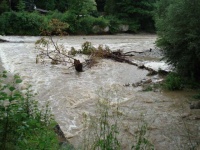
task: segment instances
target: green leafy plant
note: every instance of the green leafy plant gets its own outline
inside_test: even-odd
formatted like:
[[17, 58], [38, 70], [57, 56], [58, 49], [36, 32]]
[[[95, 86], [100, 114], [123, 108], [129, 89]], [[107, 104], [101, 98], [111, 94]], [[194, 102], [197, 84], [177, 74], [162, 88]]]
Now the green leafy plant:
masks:
[[1, 15], [0, 24], [4, 24], [2, 25], [0, 25], [0, 31], [7, 35], [14, 35], [12, 34], [19, 35], [39, 35], [40, 33], [40, 29], [46, 20], [44, 16], [39, 15], [38, 13], [32, 12], [34, 13], [22, 12], [16, 12], [12, 11], [14, 12], [6, 12], [2, 14]]
[[24, 1], [23, 0], [19, 0], [18, 5], [17, 3], [17, 7], [18, 11], [24, 11], [26, 6]]
[[193, 0], [192, 2], [189, 0], [175, 0], [177, 1], [169, 0], [161, 0], [157, 2], [157, 7], [155, 15], [156, 21], [156, 26], [158, 30], [158, 35], [159, 37], [157, 41], [157, 45], [164, 50], [165, 57], [169, 63], [173, 65], [176, 69], [179, 75], [183, 77], [187, 77], [189, 80], [193, 80], [200, 81], [200, 68], [198, 64], [200, 63], [200, 53], [199, 49], [200, 47], [199, 36], [200, 32], [199, 28], [200, 20], [197, 18], [200, 14], [200, 0]]
[[77, 29], [77, 32], [85, 34], [90, 34], [94, 32], [92, 30], [95, 19], [94, 17], [90, 16], [84, 16], [86, 17], [81, 17], [78, 22], [79, 22], [79, 23], [81, 27], [80, 29]]
[[56, 135], [52, 129], [55, 124], [47, 104], [41, 111], [38, 107], [37, 101], [33, 100], [34, 95], [33, 94], [29, 87], [23, 93], [19, 90], [20, 88], [19, 84], [23, 83], [19, 75], [15, 75], [14, 78], [8, 77], [6, 70], [0, 74], [0, 146], [2, 150], [17, 149], [45, 149], [52, 150], [59, 149], [58, 141]]
[[68, 24], [57, 19], [53, 19], [51, 20], [50, 20], [47, 26], [40, 28], [42, 36], [43, 35], [66, 35], [68, 34], [67, 31], [69, 27], [69, 24]]
[[119, 32], [119, 26], [121, 23], [121, 22], [117, 17], [113, 16], [106, 16], [106, 19], [110, 20], [109, 21], [109, 31], [111, 34]]
[[92, 53], [95, 49], [92, 45], [91, 42], [86, 42], [82, 44], [81, 54], [82, 53], [88, 55]]
[[0, 14], [4, 12], [6, 12], [10, 10], [8, 1], [6, 0], [2, 0], [0, 3]]
[[173, 91], [176, 90], [181, 90], [183, 87], [183, 80], [182, 79], [178, 74], [174, 73], [169, 73], [171, 74], [168, 74], [163, 85], [165, 89]]

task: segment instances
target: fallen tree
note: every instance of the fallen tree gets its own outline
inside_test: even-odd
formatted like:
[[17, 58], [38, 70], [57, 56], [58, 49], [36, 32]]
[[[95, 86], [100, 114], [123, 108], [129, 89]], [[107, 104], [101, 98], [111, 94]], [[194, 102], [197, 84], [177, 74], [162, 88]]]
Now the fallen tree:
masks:
[[5, 42], [10, 42], [6, 40], [0, 38], [0, 43]]
[[[87, 42], [83, 43], [82, 48], [81, 50], [76, 50], [76, 49], [72, 47], [70, 51], [65, 49], [63, 45], [58, 45], [58, 43], [54, 42], [51, 36], [50, 35], [49, 39], [42, 38], [35, 43], [35, 49], [36, 47], [38, 53], [36, 57], [36, 63], [40, 63], [39, 62], [43, 63], [47, 61], [47, 57], [49, 62], [50, 59], [50, 63], [54, 65], [58, 64], [62, 64], [66, 65], [68, 64], [72, 65], [70, 67], [74, 66], [76, 70], [76, 71], [80, 72], [83, 71], [83, 67], [87, 66], [90, 67], [95, 63], [97, 62], [95, 58], [105, 58], [114, 60], [119, 62], [123, 62], [134, 65], [138, 65], [131, 61], [126, 57], [131, 56], [135, 56], [132, 54], [123, 53], [122, 50], [112, 51], [111, 51], [108, 46], [104, 47], [100, 44], [98, 48], [93, 47], [91, 43]], [[80, 60], [76, 59], [75, 56], [77, 54], [84, 54], [90, 56], [84, 61], [86, 62], [80, 62]]]
[[[131, 64], [136, 66], [140, 69], [145, 69], [149, 71], [149, 75], [154, 75], [158, 72], [154, 70], [138, 63], [134, 62], [130, 60], [130, 57], [135, 55], [132, 53], [137, 53], [141, 54], [145, 52], [130, 51], [124, 53], [123, 51], [119, 49], [115, 51], [111, 51], [109, 47], [100, 45], [96, 48], [92, 46], [91, 42], [87, 42], [83, 43], [81, 49], [78, 50], [73, 47], [72, 46], [71, 50], [67, 50], [63, 45], [58, 45], [58, 43], [53, 40], [51, 36], [49, 36], [49, 39], [42, 38], [35, 43], [35, 49], [36, 47], [38, 53], [36, 57], [36, 63], [42, 63], [49, 62], [54, 65], [61, 64], [69, 66], [69, 68], [74, 67], [77, 72], [82, 72], [84, 67], [86, 67], [90, 68], [95, 64], [97, 63], [98, 58], [105, 59], [111, 59], [118, 62]], [[81, 54], [86, 55], [89, 57], [86, 59], [82, 62], [78, 59], [76, 58], [76, 54]]]

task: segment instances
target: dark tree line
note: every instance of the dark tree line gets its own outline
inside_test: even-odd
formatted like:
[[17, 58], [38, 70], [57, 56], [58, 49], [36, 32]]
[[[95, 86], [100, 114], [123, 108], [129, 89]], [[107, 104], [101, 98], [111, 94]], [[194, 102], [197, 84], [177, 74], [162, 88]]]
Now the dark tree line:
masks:
[[136, 22], [140, 25], [140, 29], [143, 30], [150, 29], [154, 29], [153, 13], [154, 7], [156, 0], [123, 0], [125, 1], [119, 0], [107, 0], [105, 4], [105, 13], [108, 15], [114, 15], [121, 19]]
[[24, 11], [33, 12], [37, 8], [49, 11], [57, 11], [63, 13], [70, 12], [79, 16], [81, 15], [84, 16], [89, 15], [94, 17], [98, 17], [103, 15], [103, 17], [108, 18], [112, 27], [112, 31], [117, 31], [117, 27], [113, 27], [113, 25], [121, 24], [126, 24], [128, 23], [130, 27], [130, 31], [136, 31], [140, 30], [145, 31], [154, 31], [154, 25], [153, 14], [154, 4], [156, 0], [47, 0], [0, 0], [0, 13], [6, 12], [11, 10], [19, 12]]

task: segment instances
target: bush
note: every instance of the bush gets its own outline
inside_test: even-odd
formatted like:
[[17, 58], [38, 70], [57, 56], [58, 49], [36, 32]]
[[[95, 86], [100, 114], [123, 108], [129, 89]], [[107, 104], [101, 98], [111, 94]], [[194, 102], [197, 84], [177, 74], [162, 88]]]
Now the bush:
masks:
[[13, 35], [41, 35], [39, 34], [46, 35], [59, 35], [58, 30], [62, 30], [59, 32], [67, 33], [69, 26], [67, 23], [68, 22], [63, 22], [63, 17], [62, 13], [56, 12], [51, 12], [46, 16], [41, 15], [35, 12], [31, 13], [25, 12], [5, 12], [7, 13], [3, 13], [0, 18], [0, 34]]
[[9, 25], [8, 18], [9, 18], [11, 13], [2, 13], [4, 14], [0, 16], [0, 34], [4, 35], [5, 33], [6, 35], [6, 30], [8, 30]]
[[109, 29], [110, 33], [115, 33], [119, 32], [119, 26], [121, 23], [121, 22], [117, 17], [111, 16], [106, 16], [106, 19], [109, 20], [109, 27], [110, 31]]
[[41, 35], [67, 35], [68, 33], [69, 24], [63, 22], [57, 19], [51, 19], [48, 23], [48, 24], [40, 28], [41, 32]]
[[200, 22], [199, 18], [200, 14], [200, 0], [193, 0], [192, 2], [189, 0], [178, 0], [174, 1], [162, 0], [157, 3], [156, 24], [158, 31], [159, 37], [157, 41], [157, 45], [164, 50], [167, 61], [176, 67], [177, 71], [181, 76], [196, 80], [196, 81], [200, 81], [200, 65], [199, 67], [200, 61], [200, 27], [199, 29]]
[[3, 33], [9, 35], [39, 35], [40, 33], [40, 27], [42, 26], [45, 19], [44, 16], [42, 16], [36, 13], [20, 12], [6, 12], [1, 15], [0, 24], [1, 33]]
[[56, 135], [52, 129], [55, 124], [49, 111], [48, 106], [43, 109], [45, 110], [39, 110], [38, 108], [37, 101], [33, 100], [33, 95], [28, 87], [25, 93], [20, 91], [18, 84], [22, 82], [22, 81], [18, 75], [14, 75], [14, 79], [7, 79], [7, 74], [5, 70], [4, 72], [0, 74], [0, 146], [2, 150], [19, 149], [43, 149], [54, 150], [59, 148], [58, 141]]
[[67, 12], [64, 13], [62, 17], [61, 21], [66, 22], [69, 24], [69, 32], [73, 34], [75, 34], [76, 33], [78, 28], [80, 28], [79, 22], [78, 22], [76, 14], [72, 12], [67, 11]]
[[55, 19], [61, 20], [62, 22], [63, 13], [60, 12], [56, 10], [55, 11], [51, 11], [47, 13], [46, 18], [48, 18], [48, 20]]
[[0, 5], [0, 14], [4, 13], [5, 12], [10, 11], [9, 4], [7, 0], [1, 0]]
[[165, 80], [164, 84], [164, 88], [171, 91], [178, 90], [182, 89], [183, 88], [182, 81], [181, 77], [177, 74], [175, 73], [171, 73], [169, 74], [168, 74]]
[[73, 34], [92, 34], [96, 32], [94, 30], [93, 32], [93, 27], [96, 25], [102, 28], [106, 27], [108, 24], [108, 20], [102, 17], [95, 18], [95, 17], [89, 15], [83, 16], [77, 16], [74, 12], [70, 11], [68, 11], [64, 13], [61, 19], [61, 21], [62, 21], [69, 24], [69, 32]]
[[134, 21], [130, 21], [130, 23], [126, 23], [129, 25], [129, 30], [130, 32], [134, 32], [134, 33], [138, 32], [139, 28], [140, 28], [140, 24], [138, 22]]
[[92, 30], [95, 18], [91, 16], [85, 16], [87, 17], [83, 17], [78, 20], [80, 28], [75, 29], [77, 30], [77, 33], [89, 34], [93, 33], [93, 30]]
[[94, 23], [94, 25], [98, 25], [99, 27], [104, 28], [109, 25], [109, 20], [101, 16], [97, 18], [95, 18]]

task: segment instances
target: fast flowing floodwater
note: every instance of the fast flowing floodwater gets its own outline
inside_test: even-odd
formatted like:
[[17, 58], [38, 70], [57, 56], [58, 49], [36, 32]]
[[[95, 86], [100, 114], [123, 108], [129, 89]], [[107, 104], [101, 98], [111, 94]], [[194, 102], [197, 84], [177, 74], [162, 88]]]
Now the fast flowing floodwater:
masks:
[[[148, 79], [146, 70], [139, 69], [135, 66], [124, 63], [120, 63], [109, 60], [100, 60], [95, 66], [80, 73], [76, 73], [74, 69], [59, 65], [55, 66], [48, 64], [36, 64], [36, 53], [34, 42], [41, 37], [6, 36], [8, 37], [0, 37], [15, 42], [11, 43], [0, 43], [0, 55], [3, 67], [12, 73], [19, 73], [23, 80], [22, 89], [31, 84], [34, 91], [38, 93], [37, 97], [41, 105], [44, 105], [48, 102], [57, 122], [58, 122], [65, 135], [73, 145], [80, 146], [80, 142], [82, 138], [81, 134], [83, 130], [83, 123], [84, 121], [83, 114], [88, 114], [95, 115], [96, 109], [96, 104], [99, 99], [108, 99], [113, 107], [118, 103], [122, 116], [120, 122], [120, 135], [122, 142], [123, 149], [130, 149], [132, 145], [135, 136], [138, 131], [138, 123], [147, 122], [149, 134], [147, 139], [155, 145], [155, 149], [161, 150], [188, 149], [195, 145], [195, 141], [198, 141], [200, 136], [200, 122], [194, 118], [198, 117], [199, 111], [195, 110], [193, 111], [189, 110], [187, 102], [192, 92], [188, 91], [172, 93], [162, 92], [141, 92], [139, 87], [125, 86], [140, 81], [143, 79]], [[60, 38], [54, 36], [54, 40], [64, 45], [67, 50], [74, 46], [78, 50], [84, 42], [89, 41], [96, 47], [100, 44], [109, 46], [111, 50], [121, 49], [125, 52], [134, 51], [142, 52], [150, 49], [156, 49], [154, 43], [156, 39], [156, 35], [116, 35], [112, 36], [69, 36]], [[153, 60], [159, 60], [156, 58], [148, 58], [137, 56], [133, 59], [144, 60], [150, 60], [149, 64], [154, 64]], [[23, 43], [14, 43], [20, 41]]]

